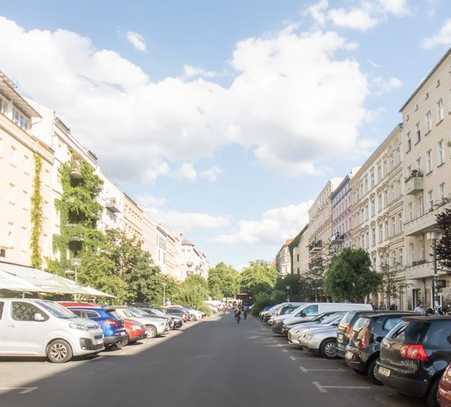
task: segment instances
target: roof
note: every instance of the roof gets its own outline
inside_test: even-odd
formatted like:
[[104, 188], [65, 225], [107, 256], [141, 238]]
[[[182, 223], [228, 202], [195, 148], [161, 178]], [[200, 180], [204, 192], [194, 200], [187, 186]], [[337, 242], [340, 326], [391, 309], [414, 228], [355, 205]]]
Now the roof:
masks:
[[413, 315], [411, 316], [410, 316], [403, 318], [403, 320], [410, 321], [420, 321], [425, 322], [430, 321], [441, 320], [445, 320], [449, 321], [451, 320], [451, 316], [431, 315], [433, 316]]
[[115, 297], [111, 295], [90, 287], [85, 287], [72, 280], [34, 268], [10, 263], [0, 262], [0, 290], [4, 290], [22, 292], [36, 292], [62, 294], [78, 294], [88, 296], [92, 296]]
[[414, 315], [414, 313], [413, 312], [409, 312], [397, 311], [388, 312], [384, 311], [386, 312], [375, 312], [374, 314], [370, 313], [366, 316], [365, 317], [371, 318], [375, 318], [383, 316], [407, 316]]
[[290, 248], [296, 247], [298, 244], [303, 234], [304, 234], [308, 227], [308, 222], [295, 237], [294, 237], [289, 245]]
[[16, 91], [15, 87], [16, 87], [12, 80], [5, 75], [1, 70], [0, 72], [0, 90], [8, 99], [12, 100], [15, 105], [27, 115], [30, 117], [35, 117], [39, 118], [42, 116]]
[[451, 53], [451, 47], [443, 56], [427, 75], [420, 83], [411, 95], [403, 105], [400, 109], [399, 111], [402, 112], [409, 102], [417, 95], [420, 90], [424, 85], [430, 78], [446, 59]]
[[182, 244], [183, 245], [195, 246], [194, 243], [193, 243], [190, 241], [186, 239], [183, 239]]

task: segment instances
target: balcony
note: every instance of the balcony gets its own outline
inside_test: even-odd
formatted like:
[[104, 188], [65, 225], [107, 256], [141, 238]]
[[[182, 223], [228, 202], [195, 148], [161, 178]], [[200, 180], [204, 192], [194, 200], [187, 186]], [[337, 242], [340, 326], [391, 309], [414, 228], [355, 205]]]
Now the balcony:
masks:
[[419, 260], [421, 261], [416, 261], [412, 262], [412, 266], [408, 267], [406, 270], [406, 278], [412, 280], [430, 277], [433, 275], [433, 264], [424, 260]]
[[309, 247], [308, 247], [311, 254], [313, 253], [317, 253], [321, 251], [322, 249], [322, 242], [320, 239], [319, 241], [315, 241], [310, 244]]
[[109, 210], [114, 213], [116, 213], [120, 212], [119, 206], [117, 201], [116, 198], [108, 198], [105, 203], [105, 207]]
[[410, 176], [405, 180], [405, 191], [406, 195], [414, 195], [423, 191], [423, 174], [419, 171], [416, 170], [412, 171]]
[[404, 231], [406, 236], [410, 236], [422, 234], [433, 231], [437, 229], [436, 219], [436, 215], [446, 209], [451, 209], [451, 202], [446, 199], [439, 203], [433, 204], [432, 209], [420, 216], [408, 222], [404, 226]]

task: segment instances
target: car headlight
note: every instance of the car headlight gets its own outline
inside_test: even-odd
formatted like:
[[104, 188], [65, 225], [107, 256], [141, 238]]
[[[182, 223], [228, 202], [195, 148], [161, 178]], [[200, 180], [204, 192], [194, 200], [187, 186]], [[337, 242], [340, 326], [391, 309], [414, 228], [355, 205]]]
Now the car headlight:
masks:
[[71, 322], [69, 324], [69, 328], [81, 330], [86, 331], [88, 331], [88, 326], [81, 323]]

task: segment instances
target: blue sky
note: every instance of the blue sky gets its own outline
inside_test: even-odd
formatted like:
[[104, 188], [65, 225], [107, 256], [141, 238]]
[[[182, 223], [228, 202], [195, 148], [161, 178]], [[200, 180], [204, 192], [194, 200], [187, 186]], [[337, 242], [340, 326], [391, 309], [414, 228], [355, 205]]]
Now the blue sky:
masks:
[[171, 2], [151, 1], [91, 1], [29, 1], [0, 1], [0, 68], [12, 77], [27, 95], [55, 109], [68, 123], [81, 141], [96, 152], [110, 177], [127, 192], [135, 196], [155, 216], [175, 229], [183, 231], [204, 250], [212, 263], [223, 260], [239, 267], [256, 258], [272, 259], [282, 241], [295, 233], [306, 222], [308, 205], [329, 178], [343, 175], [362, 163], [367, 155], [400, 120], [398, 109], [451, 43], [451, 3], [445, 0], [402, 0], [272, 1], [268, 0]]

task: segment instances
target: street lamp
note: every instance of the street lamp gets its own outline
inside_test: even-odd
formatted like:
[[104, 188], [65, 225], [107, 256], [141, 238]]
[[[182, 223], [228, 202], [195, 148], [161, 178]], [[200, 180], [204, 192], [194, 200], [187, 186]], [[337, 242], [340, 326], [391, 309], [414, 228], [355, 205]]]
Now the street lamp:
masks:
[[291, 301], [290, 300], [290, 295], [289, 297], [290, 289], [291, 288], [288, 284], [286, 287], [287, 293], [287, 302]]

